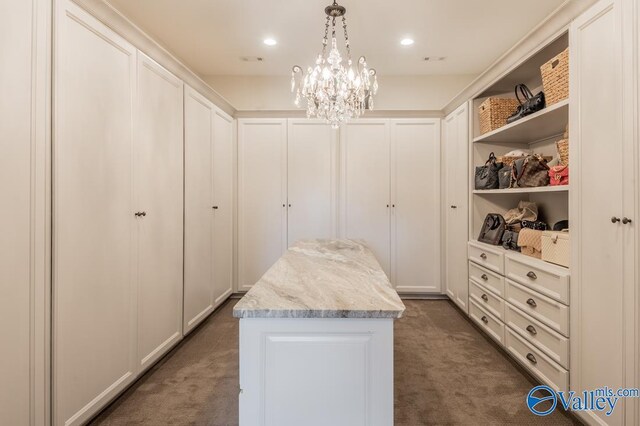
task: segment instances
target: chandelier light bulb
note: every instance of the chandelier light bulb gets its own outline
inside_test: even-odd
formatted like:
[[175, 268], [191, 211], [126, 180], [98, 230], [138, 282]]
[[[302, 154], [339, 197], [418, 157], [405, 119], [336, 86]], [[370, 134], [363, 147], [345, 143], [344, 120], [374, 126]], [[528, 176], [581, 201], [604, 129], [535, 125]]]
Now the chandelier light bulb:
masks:
[[[365, 110], [373, 108], [373, 97], [377, 92], [378, 86], [376, 70], [368, 68], [365, 57], [360, 57], [354, 69], [352, 59], [345, 15], [347, 10], [335, 2], [325, 8], [326, 17], [325, 30], [321, 53], [317, 56], [315, 69], [309, 66], [305, 75], [301, 67], [296, 65], [292, 69], [291, 87], [295, 95], [295, 104], [299, 107], [303, 97], [307, 102], [307, 116], [323, 118], [335, 128], [347, 120], [361, 116]], [[335, 35], [337, 18], [341, 18], [344, 35], [347, 58], [346, 65], [338, 48], [337, 40]], [[329, 32], [331, 28], [331, 42], [329, 45]]]

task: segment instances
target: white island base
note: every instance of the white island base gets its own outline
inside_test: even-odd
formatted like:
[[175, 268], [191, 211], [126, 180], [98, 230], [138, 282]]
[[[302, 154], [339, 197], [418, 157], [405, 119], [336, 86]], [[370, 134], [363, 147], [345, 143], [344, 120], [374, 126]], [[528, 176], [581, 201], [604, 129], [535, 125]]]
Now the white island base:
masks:
[[240, 381], [239, 414], [240, 425], [319, 426], [393, 425], [393, 319], [275, 318], [242, 318], [240, 322]]

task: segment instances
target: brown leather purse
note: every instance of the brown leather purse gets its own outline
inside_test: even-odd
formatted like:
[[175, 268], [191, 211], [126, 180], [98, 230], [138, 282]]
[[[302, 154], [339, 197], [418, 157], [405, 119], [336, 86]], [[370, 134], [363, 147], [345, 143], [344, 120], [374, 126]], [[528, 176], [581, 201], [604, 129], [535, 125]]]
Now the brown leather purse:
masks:
[[550, 181], [549, 174], [549, 167], [546, 160], [539, 155], [535, 154], [516, 160], [513, 168], [514, 178], [517, 187], [533, 187], [548, 186]]

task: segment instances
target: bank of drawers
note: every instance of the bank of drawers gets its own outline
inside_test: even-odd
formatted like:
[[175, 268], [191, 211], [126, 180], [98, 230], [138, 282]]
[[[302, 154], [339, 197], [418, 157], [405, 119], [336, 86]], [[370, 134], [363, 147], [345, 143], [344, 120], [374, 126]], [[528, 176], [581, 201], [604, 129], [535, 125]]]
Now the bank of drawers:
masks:
[[569, 381], [569, 289], [570, 273], [567, 269], [497, 247], [475, 242], [469, 242], [469, 316], [491, 337], [502, 346], [519, 362], [542, 381], [559, 390], [567, 390]]

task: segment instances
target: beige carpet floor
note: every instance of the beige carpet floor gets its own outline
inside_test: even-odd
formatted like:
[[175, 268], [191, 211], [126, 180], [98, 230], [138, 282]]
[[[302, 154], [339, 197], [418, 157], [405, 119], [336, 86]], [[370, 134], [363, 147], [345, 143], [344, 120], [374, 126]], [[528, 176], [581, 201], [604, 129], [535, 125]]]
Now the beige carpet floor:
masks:
[[[395, 426], [445, 425], [471, 425], [532, 424], [558, 425], [578, 423], [559, 409], [547, 417], [533, 416], [525, 405], [526, 394], [536, 383], [526, 375], [504, 354], [483, 335], [448, 301], [405, 300], [407, 310], [404, 317], [395, 323]], [[238, 321], [230, 315], [236, 300], [230, 300], [91, 423], [95, 425], [238, 425]]]

